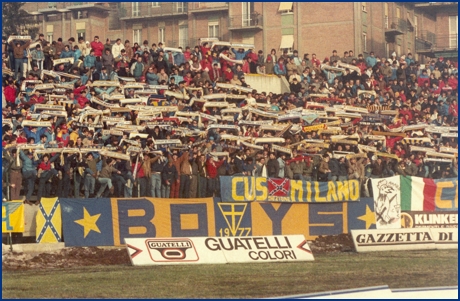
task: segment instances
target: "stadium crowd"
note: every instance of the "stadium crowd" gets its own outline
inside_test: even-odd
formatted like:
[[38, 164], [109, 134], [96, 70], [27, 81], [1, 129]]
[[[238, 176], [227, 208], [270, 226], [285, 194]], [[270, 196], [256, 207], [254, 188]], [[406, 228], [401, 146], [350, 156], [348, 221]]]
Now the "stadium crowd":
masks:
[[[457, 177], [458, 64], [442, 57], [417, 63], [411, 53], [393, 53], [388, 58], [370, 53], [366, 57], [346, 50], [341, 58], [335, 50], [321, 61], [315, 54], [299, 56], [298, 51], [278, 53], [274, 48], [268, 55], [245, 45], [203, 39], [196, 47], [169, 48], [161, 43], [130, 44], [128, 40], [102, 43], [97, 35], [92, 42], [71, 38], [65, 43], [61, 38], [49, 44], [41, 33], [35, 42], [25, 37], [3, 37], [2, 50], [3, 200], [22, 200], [28, 204], [47, 196], [86, 198], [109, 196], [126, 197], [148, 196], [160, 198], [200, 198], [220, 195], [219, 176], [238, 175], [317, 181], [342, 181], [357, 178], [362, 184], [361, 195], [372, 195], [368, 179], [402, 175], [436, 178]], [[279, 78], [289, 85], [290, 92], [281, 94], [251, 89], [244, 78], [248, 74]]]

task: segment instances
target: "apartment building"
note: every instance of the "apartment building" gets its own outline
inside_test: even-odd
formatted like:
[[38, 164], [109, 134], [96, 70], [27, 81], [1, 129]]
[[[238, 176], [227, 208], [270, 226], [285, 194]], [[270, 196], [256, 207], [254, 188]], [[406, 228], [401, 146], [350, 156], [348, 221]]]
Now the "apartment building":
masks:
[[254, 44], [256, 48], [268, 53], [272, 49], [279, 51], [286, 49], [290, 52], [297, 48], [301, 57], [305, 53], [316, 53], [319, 59], [330, 56], [333, 49], [337, 50], [340, 55], [349, 50], [366, 55], [371, 51], [381, 56], [387, 56], [394, 51], [399, 55], [412, 52], [417, 59], [441, 56], [458, 59], [458, 2], [429, 3], [425, 2], [250, 2], [66, 2], [41, 2], [39, 3], [27, 3], [24, 7], [40, 24], [41, 30], [49, 40], [81, 36], [90, 41], [96, 34], [104, 41], [106, 37], [113, 41], [119, 38], [141, 43], [146, 39], [150, 44], [161, 42], [170, 47], [193, 46], [197, 44], [200, 38], [213, 37], [228, 41]]

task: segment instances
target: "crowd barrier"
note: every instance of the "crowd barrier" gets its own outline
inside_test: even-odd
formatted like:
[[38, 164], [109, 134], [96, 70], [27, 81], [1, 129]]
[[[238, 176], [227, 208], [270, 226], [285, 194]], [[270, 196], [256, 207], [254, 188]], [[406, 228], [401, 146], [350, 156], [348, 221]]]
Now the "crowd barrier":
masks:
[[[458, 227], [458, 204], [457, 179], [441, 179], [437, 180], [397, 176], [392, 178], [374, 179], [372, 184], [378, 186], [374, 198], [361, 197], [357, 200], [343, 201], [331, 199], [325, 202], [302, 202], [240, 201], [232, 199], [228, 200], [217, 198], [190, 199], [122, 198], [74, 199], [44, 198], [39, 206], [29, 205], [16, 201], [2, 203], [2, 232], [25, 232], [24, 223], [30, 227], [33, 221], [24, 219], [28, 210], [36, 210], [35, 234], [37, 242], [46, 243], [64, 241], [66, 246], [123, 246], [125, 238], [154, 237], [253, 236], [303, 234], [307, 240], [312, 240], [321, 235], [336, 235], [349, 232], [353, 229], [370, 229], [412, 227]], [[391, 218], [397, 210], [398, 222]], [[407, 201], [406, 195], [411, 195], [410, 204]], [[382, 223], [388, 217], [390, 222]], [[309, 186], [320, 185], [313, 182]]]

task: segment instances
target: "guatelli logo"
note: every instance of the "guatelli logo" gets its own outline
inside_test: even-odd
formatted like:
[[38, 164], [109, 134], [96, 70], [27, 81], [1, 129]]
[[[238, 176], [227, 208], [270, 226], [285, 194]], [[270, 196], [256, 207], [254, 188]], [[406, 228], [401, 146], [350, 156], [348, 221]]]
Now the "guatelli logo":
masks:
[[156, 262], [167, 262], [182, 261], [187, 262], [194, 261], [198, 261], [199, 257], [192, 241], [188, 239], [146, 239], [146, 245], [150, 255], [151, 259]]

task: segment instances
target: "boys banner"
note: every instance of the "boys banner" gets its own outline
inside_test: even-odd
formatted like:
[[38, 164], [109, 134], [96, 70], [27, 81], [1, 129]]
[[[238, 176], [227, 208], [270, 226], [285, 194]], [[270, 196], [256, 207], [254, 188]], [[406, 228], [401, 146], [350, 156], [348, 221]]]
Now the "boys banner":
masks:
[[241, 176], [221, 176], [220, 181], [222, 201], [227, 202], [249, 201], [266, 202], [296, 202], [319, 203], [359, 201], [360, 195], [360, 184], [358, 180], [338, 181], [321, 182], [313, 181], [292, 180], [285, 178], [272, 178]]
[[310, 203], [252, 202], [221, 202], [217, 199], [161, 199], [151, 198], [129, 199], [106, 198], [92, 199], [59, 199], [61, 206], [64, 240], [66, 246], [119, 246], [124, 244], [125, 238], [168, 237], [232, 237], [303, 234], [307, 240], [313, 240], [320, 235], [336, 235], [348, 232], [352, 229], [376, 229], [373, 198], [363, 198], [358, 202]]
[[22, 201], [12, 201], [8, 202], [2, 202], [2, 233], [8, 233], [12, 232], [16, 233], [20, 232], [24, 232], [24, 205]]

